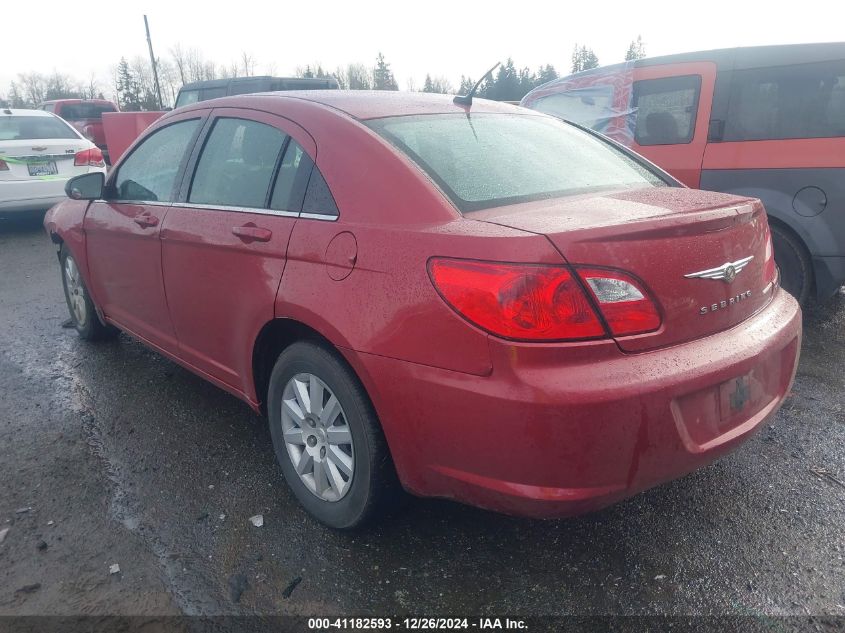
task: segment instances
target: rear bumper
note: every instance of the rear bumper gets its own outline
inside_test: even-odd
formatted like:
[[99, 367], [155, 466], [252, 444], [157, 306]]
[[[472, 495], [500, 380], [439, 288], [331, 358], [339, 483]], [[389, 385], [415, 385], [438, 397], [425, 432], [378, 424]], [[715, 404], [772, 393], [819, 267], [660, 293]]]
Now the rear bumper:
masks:
[[68, 178], [59, 179], [24, 181], [0, 181], [0, 211], [16, 211], [45, 210], [67, 198], [63, 189]]
[[0, 211], [9, 212], [46, 210], [58, 203], [67, 199], [64, 189], [67, 182], [72, 176], [100, 171], [106, 173], [106, 168], [89, 167], [86, 172], [83, 168], [73, 175], [46, 179], [0, 181]]
[[[405, 487], [418, 495], [446, 497], [502, 512], [537, 517], [559, 517], [591, 511], [701, 467], [739, 445], [779, 408], [795, 376], [801, 341], [801, 311], [794, 300], [780, 289], [766, 309], [733, 329], [686, 344], [638, 354], [622, 354], [613, 341], [565, 346], [510, 344], [490, 338], [494, 370], [490, 376], [478, 377], [365, 354], [350, 354], [364, 377], [382, 422], [398, 472]], [[737, 377], [748, 388], [747, 399], [734, 392]]]

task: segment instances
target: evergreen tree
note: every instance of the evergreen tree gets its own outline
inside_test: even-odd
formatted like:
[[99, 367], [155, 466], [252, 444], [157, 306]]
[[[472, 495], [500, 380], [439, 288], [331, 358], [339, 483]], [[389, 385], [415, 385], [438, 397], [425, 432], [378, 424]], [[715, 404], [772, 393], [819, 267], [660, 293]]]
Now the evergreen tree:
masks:
[[[429, 93], [448, 94], [453, 93], [453, 88], [450, 82], [445, 77], [438, 77], [432, 78], [430, 74], [427, 73], [422, 91]], [[471, 89], [471, 85], [467, 90]]]
[[126, 59], [123, 56], [118, 64], [116, 82], [116, 89], [121, 110], [126, 111], [138, 111], [142, 109], [145, 95], [142, 95], [142, 90], [141, 85]]
[[473, 87], [475, 82], [470, 78], [462, 75], [460, 85], [458, 90], [458, 94], [463, 95], [468, 94]]
[[536, 85], [538, 86], [549, 82], [559, 78], [559, 75], [554, 67], [550, 64], [539, 68], [536, 78]]
[[385, 60], [383, 54], [379, 51], [377, 58], [376, 65], [373, 71], [373, 89], [378, 90], [398, 90], [398, 86], [389, 65]]
[[595, 68], [599, 66], [599, 59], [591, 49], [583, 45], [580, 46], [576, 44], [573, 51], [572, 58], [572, 72], [574, 73]]
[[636, 39], [631, 42], [626, 53], [625, 58], [626, 61], [632, 61], [644, 58], [646, 56], [644, 44], [641, 35], [638, 35]]

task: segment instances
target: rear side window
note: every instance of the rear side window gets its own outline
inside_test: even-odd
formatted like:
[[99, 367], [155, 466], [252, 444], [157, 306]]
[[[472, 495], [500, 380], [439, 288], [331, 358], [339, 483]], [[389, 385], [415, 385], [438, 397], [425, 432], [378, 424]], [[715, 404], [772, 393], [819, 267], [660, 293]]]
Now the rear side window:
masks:
[[269, 189], [280, 153], [286, 140], [286, 135], [274, 127], [254, 121], [231, 118], [219, 118], [215, 123], [199, 158], [188, 199], [190, 203], [253, 208], [266, 208]]
[[845, 60], [841, 61], [763, 68], [734, 71], [723, 141], [737, 141], [834, 137], [845, 137]]
[[635, 111], [635, 141], [642, 146], [680, 144], [690, 143], [694, 135], [701, 82], [701, 76], [691, 75], [636, 81], [633, 86], [633, 107]]
[[131, 153], [121, 165], [114, 182], [116, 200], [146, 201], [172, 201], [175, 182], [187, 150], [199, 125], [199, 118], [171, 124], [152, 133]]
[[282, 210], [337, 217], [339, 213], [333, 197], [322, 175], [311, 158], [298, 143], [291, 139], [280, 166], [271, 201], [271, 209]]
[[0, 115], [0, 140], [30, 140], [53, 139], [79, 139], [79, 135], [62, 120], [52, 116], [8, 116]]
[[302, 209], [302, 214], [311, 214], [337, 217], [339, 213], [335, 200], [320, 170], [315, 166], [311, 173]]

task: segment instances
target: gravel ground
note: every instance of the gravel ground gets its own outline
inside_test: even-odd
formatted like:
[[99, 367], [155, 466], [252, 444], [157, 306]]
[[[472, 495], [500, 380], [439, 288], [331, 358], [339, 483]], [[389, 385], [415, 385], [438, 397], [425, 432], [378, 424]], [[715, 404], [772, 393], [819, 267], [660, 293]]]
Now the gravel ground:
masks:
[[[177, 614], [500, 614], [845, 615], [845, 484], [845, 377], [845, 295], [806, 311], [804, 348], [795, 388], [783, 408], [747, 445], [712, 466], [598, 513], [566, 521], [538, 522], [501, 516], [444, 501], [413, 499], [400, 515], [368, 531], [350, 535], [333, 532], [308, 519], [287, 490], [275, 461], [266, 424], [242, 403], [124, 336], [108, 344], [86, 344], [62, 324], [67, 317], [54, 248], [35, 219], [0, 222], [0, 535], [0, 614], [130, 614], [154, 617]], [[261, 513], [264, 527], [252, 527], [248, 517]]]

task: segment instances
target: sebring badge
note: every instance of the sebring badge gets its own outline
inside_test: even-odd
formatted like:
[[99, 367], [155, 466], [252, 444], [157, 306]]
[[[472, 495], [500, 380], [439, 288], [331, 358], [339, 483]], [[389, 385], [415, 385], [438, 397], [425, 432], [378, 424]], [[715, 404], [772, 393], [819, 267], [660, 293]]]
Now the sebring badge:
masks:
[[753, 260], [754, 256], [750, 256], [733, 262], [727, 262], [718, 267], [684, 275], [685, 278], [697, 278], [718, 280], [722, 280], [730, 284], [742, 270]]

